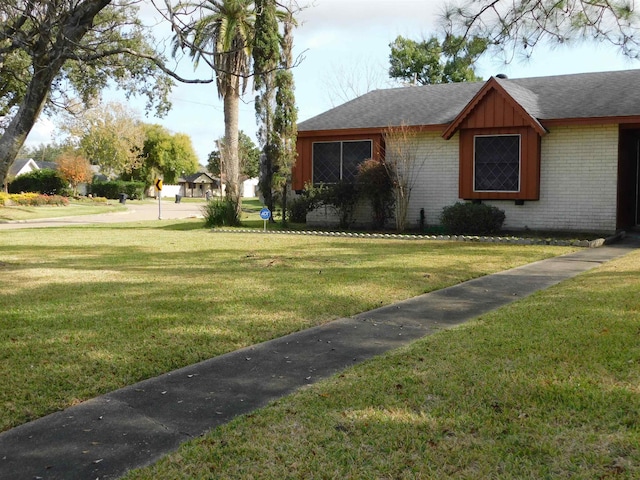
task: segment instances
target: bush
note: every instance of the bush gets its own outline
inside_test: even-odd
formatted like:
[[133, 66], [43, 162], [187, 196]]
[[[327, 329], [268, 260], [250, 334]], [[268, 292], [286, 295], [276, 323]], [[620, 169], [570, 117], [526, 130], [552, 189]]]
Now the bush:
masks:
[[496, 233], [501, 230], [505, 217], [505, 213], [496, 207], [483, 204], [465, 203], [458, 202], [455, 204], [444, 208], [440, 217], [441, 225], [451, 234], [460, 234], [479, 235]]
[[69, 204], [69, 200], [65, 197], [58, 195], [45, 195], [36, 193], [8, 194], [0, 193], [0, 205], [5, 206], [10, 206], [14, 205], [23, 206], [41, 206], [45, 205], [58, 206], [65, 206]]
[[379, 161], [372, 159], [364, 160], [358, 167], [356, 179], [356, 189], [359, 195], [369, 200], [371, 204], [372, 212], [372, 227], [375, 229], [383, 229], [387, 221], [391, 216], [393, 212], [394, 200], [394, 195], [393, 182], [385, 165]]
[[310, 184], [306, 184], [304, 189], [301, 194], [294, 198], [290, 203], [288, 209], [289, 221], [296, 223], [306, 223], [306, 218], [307, 214], [316, 208], [321, 202], [321, 196], [325, 187], [321, 186], [317, 188]]
[[343, 180], [335, 184], [320, 187], [317, 197], [318, 204], [326, 205], [332, 207], [337, 213], [339, 217], [339, 224], [340, 228], [347, 229], [353, 221], [354, 211], [358, 198], [358, 194], [354, 184]]
[[8, 186], [9, 193], [33, 192], [48, 195], [64, 195], [68, 196], [70, 193], [67, 182], [62, 177], [58, 171], [50, 169], [42, 169], [33, 171], [16, 177]]
[[222, 226], [236, 226], [240, 225], [240, 220], [237, 215], [237, 206], [235, 202], [227, 198], [220, 199], [215, 199], [209, 200], [203, 209], [203, 213], [205, 221], [205, 226], [210, 228]]
[[117, 180], [115, 181], [94, 181], [90, 188], [92, 196], [103, 197], [110, 199], [118, 199], [121, 193], [125, 193], [129, 199], [143, 199], [145, 186], [144, 182], [128, 181]]

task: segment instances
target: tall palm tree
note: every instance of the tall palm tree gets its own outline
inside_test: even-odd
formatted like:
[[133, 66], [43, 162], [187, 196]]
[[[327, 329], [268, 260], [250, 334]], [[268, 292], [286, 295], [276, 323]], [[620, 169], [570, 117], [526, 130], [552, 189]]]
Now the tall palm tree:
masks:
[[200, 17], [192, 20], [176, 33], [175, 49], [187, 47], [197, 64], [200, 60], [204, 60], [215, 70], [218, 95], [223, 100], [225, 129], [224, 146], [221, 152], [223, 163], [223, 171], [226, 177], [226, 196], [236, 205], [238, 216], [241, 208], [240, 185], [240, 169], [238, 141], [239, 132], [238, 121], [240, 97], [245, 91], [251, 68], [251, 44], [254, 28], [255, 15], [253, 0], [205, 0], [205, 2], [190, 5], [199, 7]]

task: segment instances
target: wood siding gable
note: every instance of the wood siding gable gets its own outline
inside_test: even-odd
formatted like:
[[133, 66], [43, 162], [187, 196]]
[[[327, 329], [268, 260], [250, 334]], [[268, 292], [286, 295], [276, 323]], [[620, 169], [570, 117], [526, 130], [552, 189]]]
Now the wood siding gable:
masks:
[[515, 100], [495, 78], [491, 77], [474, 97], [445, 130], [442, 136], [448, 140], [460, 129], [500, 128], [505, 127], [530, 127], [541, 136], [547, 133], [545, 129], [536, 118], [532, 115], [519, 103]]

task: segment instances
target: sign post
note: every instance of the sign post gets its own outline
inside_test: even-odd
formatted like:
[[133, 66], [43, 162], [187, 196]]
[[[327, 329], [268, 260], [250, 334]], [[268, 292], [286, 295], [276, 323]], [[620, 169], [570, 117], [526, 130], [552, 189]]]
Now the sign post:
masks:
[[264, 223], [264, 230], [266, 233], [266, 228], [267, 222], [271, 217], [271, 213], [269, 209], [265, 207], [261, 209], [260, 213], [260, 217], [263, 219]]
[[158, 207], [159, 211], [158, 218], [160, 220], [162, 219], [161, 210], [161, 191], [163, 186], [163, 182], [162, 179], [156, 179], [155, 183], [155, 187], [158, 192]]

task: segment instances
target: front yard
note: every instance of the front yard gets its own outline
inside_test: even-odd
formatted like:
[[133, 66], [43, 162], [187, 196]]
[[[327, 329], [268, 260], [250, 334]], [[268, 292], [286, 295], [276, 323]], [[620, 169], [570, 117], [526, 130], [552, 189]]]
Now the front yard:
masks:
[[210, 357], [291, 332], [493, 272], [569, 251], [564, 247], [450, 243], [444, 242], [212, 233], [202, 228], [199, 220], [142, 224], [3, 231], [0, 235], [0, 270], [3, 282], [0, 298], [0, 424], [3, 430], [105, 392]]

